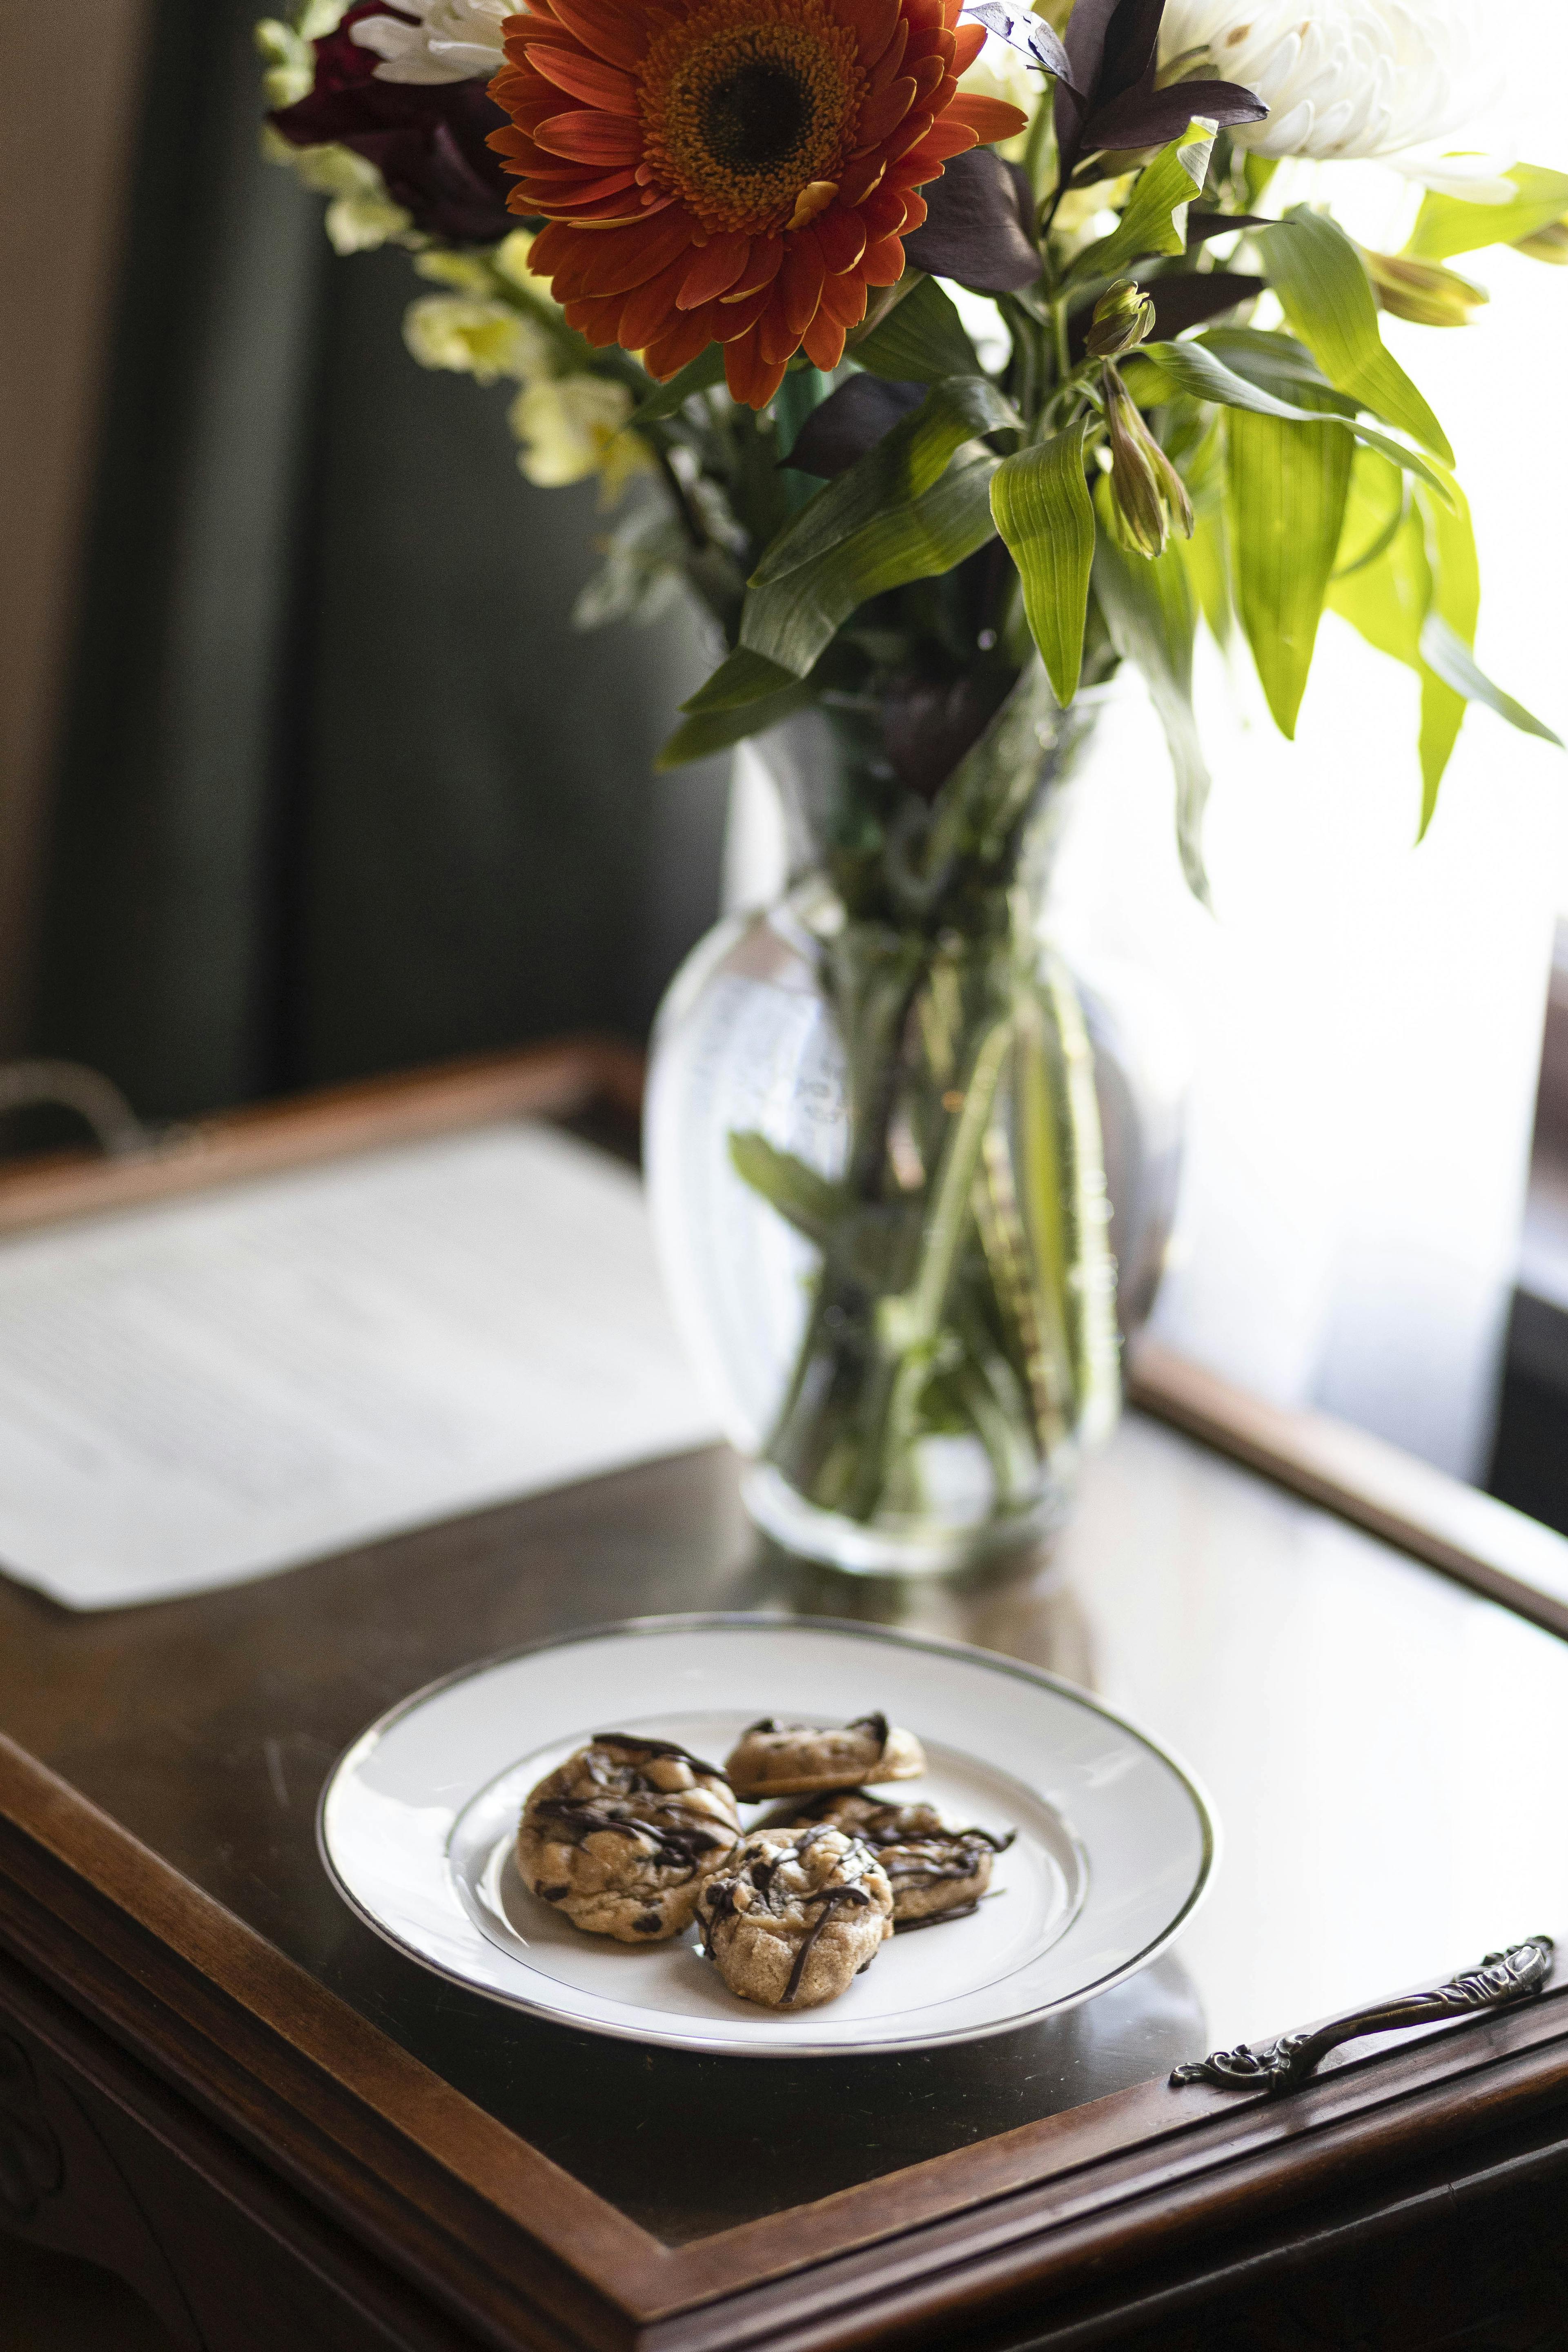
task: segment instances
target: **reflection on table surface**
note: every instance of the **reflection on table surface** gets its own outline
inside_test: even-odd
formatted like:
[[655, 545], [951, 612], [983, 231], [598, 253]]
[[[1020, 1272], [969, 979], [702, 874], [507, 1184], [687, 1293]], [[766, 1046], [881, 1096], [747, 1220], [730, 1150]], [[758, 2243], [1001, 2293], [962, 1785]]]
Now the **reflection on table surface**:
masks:
[[[72, 1619], [17, 1588], [0, 1584], [0, 1726], [409, 2049], [656, 2233], [677, 2242], [822, 2195], [1155, 2076], [1215, 2043], [1259, 2038], [1478, 1960], [1486, 1949], [1568, 1922], [1568, 1820], [1552, 1797], [1568, 1707], [1568, 1647], [1183, 1437], [1133, 1413], [1087, 1474], [1081, 1512], [1047, 1567], [979, 1576], [963, 1587], [842, 1579], [765, 1554], [742, 1521], [729, 1457], [711, 1452], [668, 1461], [227, 1592], [115, 1615]], [[542, 2025], [437, 1979], [379, 1942], [335, 1900], [315, 1855], [314, 1802], [335, 1756], [386, 1705], [454, 1666], [568, 1628], [632, 1614], [737, 1606], [872, 1619], [987, 1645], [1089, 1684], [1170, 1744], [1206, 1785], [1222, 1824], [1222, 1858], [1212, 1895], [1172, 1955], [1082, 2009], [988, 2042], [882, 2059], [762, 2063], [639, 2050]]]

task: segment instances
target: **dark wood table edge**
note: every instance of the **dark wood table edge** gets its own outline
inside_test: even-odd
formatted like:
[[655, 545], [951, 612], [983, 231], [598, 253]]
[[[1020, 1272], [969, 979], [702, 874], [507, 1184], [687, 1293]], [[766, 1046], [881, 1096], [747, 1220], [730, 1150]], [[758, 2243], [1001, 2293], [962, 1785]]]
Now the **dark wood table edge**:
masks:
[[1426, 2151], [1568, 2093], [1568, 1992], [1449, 2032], [1365, 2063], [1342, 2065], [1284, 2103], [1152, 2083], [805, 2206], [678, 2249], [664, 2247], [391, 2042], [259, 1937], [9, 1742], [0, 1739], [0, 1949], [309, 2201], [456, 2318], [500, 2329], [496, 2340], [599, 2347], [851, 2345], [858, 2314], [875, 2307], [879, 2327], [906, 2305], [922, 2326], [961, 2301], [966, 2312], [1070, 2282], [1112, 2254], [1129, 2263], [1268, 2210], [1321, 2175], [1340, 2180], [1391, 2167], [1417, 2140]]
[[[1026, 2294], [1051, 2296], [1110, 2260], [1137, 2264], [1300, 2197], [1312, 2179], [1366, 2176], [1563, 2097], [1568, 2087], [1568, 1999], [1563, 1994], [1331, 2073], [1284, 2104], [1153, 2084], [679, 2249], [667, 2249], [440, 2080], [35, 1761], [0, 1738], [0, 1950], [97, 2032], [480, 2340], [557, 2347], [775, 2346], [786, 2352], [915, 2337]], [[605, 1101], [635, 1117], [642, 1066], [629, 1048], [591, 1038], [354, 1087], [209, 1122], [131, 1160], [35, 1163], [0, 1173], [0, 1234], [519, 1116], [568, 1117]], [[1555, 1633], [1568, 1633], [1568, 1543], [1409, 1458], [1322, 1417], [1279, 1411], [1147, 1342], [1130, 1367], [1133, 1402]]]

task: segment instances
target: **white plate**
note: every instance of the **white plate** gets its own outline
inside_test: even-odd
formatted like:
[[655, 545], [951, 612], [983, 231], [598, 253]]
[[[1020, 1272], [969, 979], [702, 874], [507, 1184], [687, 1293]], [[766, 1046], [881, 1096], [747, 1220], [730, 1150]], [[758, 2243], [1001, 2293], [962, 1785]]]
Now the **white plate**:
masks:
[[[406, 1700], [375, 1723], [342, 1759], [322, 1796], [319, 1834], [327, 1866], [344, 1898], [379, 1934], [448, 1978], [521, 2009], [580, 2029], [693, 2051], [775, 2056], [844, 2054], [933, 2046], [995, 2033], [1083, 2000], [1147, 1963], [1190, 1917], [1212, 1872], [1216, 1837], [1208, 1804], [1190, 1774], [1152, 1739], [1071, 1684], [985, 1652], [863, 1624], [726, 1615], [645, 1619], [605, 1627], [464, 1670]], [[895, 1793], [931, 1800], [967, 1822], [1018, 1832], [977, 1915], [927, 1932], [894, 1937], [837, 2002], [795, 2014], [761, 2010], [730, 1994], [689, 1936], [650, 1948], [583, 1934], [522, 1887], [510, 1854], [526, 1792], [596, 1729], [668, 1738], [721, 1762], [743, 1726], [763, 1715], [839, 1722], [879, 1709], [921, 1736], [928, 1775]]]

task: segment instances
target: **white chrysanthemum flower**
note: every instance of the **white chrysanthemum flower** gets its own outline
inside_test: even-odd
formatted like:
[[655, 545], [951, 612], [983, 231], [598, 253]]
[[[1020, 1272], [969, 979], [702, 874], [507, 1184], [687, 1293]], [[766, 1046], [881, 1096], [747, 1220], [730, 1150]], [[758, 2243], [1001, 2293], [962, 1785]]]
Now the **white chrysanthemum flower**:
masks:
[[1428, 150], [1481, 112], [1489, 97], [1476, 0], [1169, 0], [1161, 26], [1161, 58], [1167, 64], [1198, 54], [1224, 79], [1253, 89], [1271, 109], [1264, 121], [1233, 128], [1231, 139], [1265, 158], [1375, 159], [1426, 173], [1429, 162], [1411, 151]]
[[442, 84], [478, 77], [491, 78], [503, 62], [502, 23], [517, 11], [516, 0], [395, 0], [400, 9], [418, 22], [407, 23], [403, 16], [377, 16], [361, 19], [352, 28], [353, 40], [380, 56], [375, 77], [391, 81], [418, 84]]
[[584, 373], [531, 383], [518, 395], [510, 409], [510, 424], [521, 445], [518, 463], [528, 479], [542, 487], [562, 487], [599, 474], [604, 505], [613, 504], [634, 476], [653, 463], [647, 445], [638, 435], [624, 430], [635, 404], [626, 387], [602, 377]]

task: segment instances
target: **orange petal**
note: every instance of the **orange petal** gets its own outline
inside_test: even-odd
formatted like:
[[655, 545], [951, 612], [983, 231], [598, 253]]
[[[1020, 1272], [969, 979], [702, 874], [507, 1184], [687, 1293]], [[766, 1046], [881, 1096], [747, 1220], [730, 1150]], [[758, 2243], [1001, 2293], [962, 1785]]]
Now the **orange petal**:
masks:
[[906, 260], [902, 245], [896, 236], [890, 236], [869, 247], [860, 268], [868, 285], [884, 286], [897, 283], [903, 274]]
[[667, 268], [626, 295], [617, 338], [627, 350], [638, 351], [666, 333], [677, 317], [676, 299], [687, 265], [684, 254]]
[[574, 272], [578, 281], [572, 290], [578, 295], [601, 297], [628, 292], [656, 278], [679, 258], [684, 262], [691, 243], [691, 222], [682, 211], [672, 209], [645, 227], [641, 221], [582, 239], [583, 251]]
[[566, 323], [583, 334], [589, 342], [599, 348], [606, 347], [618, 340], [617, 330], [624, 304], [623, 298], [616, 297], [605, 300], [586, 299], [570, 301], [563, 307]]
[[630, 75], [574, 47], [569, 48], [556, 43], [540, 41], [533, 46], [531, 58], [538, 71], [559, 88], [587, 103], [615, 114], [636, 117], [638, 110], [636, 88]]
[[826, 373], [837, 368], [843, 357], [847, 328], [830, 314], [825, 302], [804, 333], [803, 347], [815, 366]]
[[784, 313], [797, 343], [820, 305], [826, 273], [823, 253], [813, 233], [808, 229], [789, 236], [780, 278]]
[[[879, 144], [890, 134], [908, 114], [915, 96], [915, 83], [907, 77], [899, 77], [863, 107], [857, 132], [860, 152]], [[541, 144], [552, 143], [541, 138]]]
[[973, 64], [984, 45], [986, 36], [985, 27], [976, 24], [960, 25], [954, 36], [953, 68], [955, 75], [961, 75]]
[[748, 333], [745, 337], [727, 343], [724, 354], [726, 380], [732, 397], [739, 402], [751, 404], [751, 390], [760, 362], [754, 334]]
[[707, 245], [695, 254], [683, 282], [677, 301], [683, 311], [710, 301], [726, 292], [741, 279], [751, 256], [752, 239], [747, 233], [734, 232], [713, 236]]
[[643, 351], [643, 363], [658, 381], [667, 382], [705, 350], [712, 339], [707, 317], [698, 314], [681, 313], [674, 323]]
[[855, 159], [847, 166], [840, 182], [840, 204], [847, 207], [858, 206], [880, 183], [886, 172], [885, 160], [877, 154]]
[[612, 0], [552, 0], [552, 13], [589, 49], [611, 64], [628, 69], [636, 67], [643, 54], [643, 32], [635, 16], [613, 4]]
[[899, 72], [908, 44], [908, 26], [901, 18], [877, 63], [867, 95], [868, 100], [880, 93]]
[[758, 325], [757, 333], [759, 353], [766, 362], [783, 367], [800, 347], [801, 331], [791, 325], [785, 307], [782, 289], [776, 289]]
[[783, 237], [776, 236], [753, 237], [747, 265], [723, 299], [727, 303], [733, 303], [771, 284], [782, 264], [784, 251]]
[[966, 123], [952, 121], [951, 110], [900, 163], [900, 175], [910, 185], [938, 176], [944, 162], [955, 153], [965, 152], [977, 143], [975, 135]]
[[1017, 135], [1027, 127], [1027, 117], [1016, 106], [976, 93], [962, 93], [952, 100], [944, 119], [962, 121], [973, 130], [980, 143], [988, 144]]
[[862, 256], [868, 237], [863, 210], [848, 210], [839, 204], [824, 215], [813, 225], [827, 274], [832, 277], [853, 268]]
[[738, 301], [724, 299], [713, 306], [713, 338], [727, 344], [745, 336], [756, 323], [773, 299], [774, 288], [771, 278], [768, 283], [752, 290]]
[[825, 312], [847, 331], [859, 325], [865, 315], [868, 289], [864, 278], [858, 269], [844, 275], [829, 278], [825, 281], [821, 317]]
[[881, 237], [900, 233], [906, 213], [907, 191], [885, 186], [877, 190], [860, 209], [860, 216], [864, 222], [868, 244], [878, 242]]
[[869, 67], [879, 59], [900, 20], [900, 0], [838, 0], [834, 14], [855, 33], [861, 66]]
[[620, 117], [605, 114], [594, 110], [579, 110], [558, 114], [537, 126], [533, 134], [538, 144], [548, 152], [602, 165], [635, 164], [640, 153], [640, 141], [636, 125]]
[[946, 77], [946, 62], [939, 57], [927, 57], [912, 68], [912, 78], [915, 89], [915, 103], [927, 102], [940, 87]]

